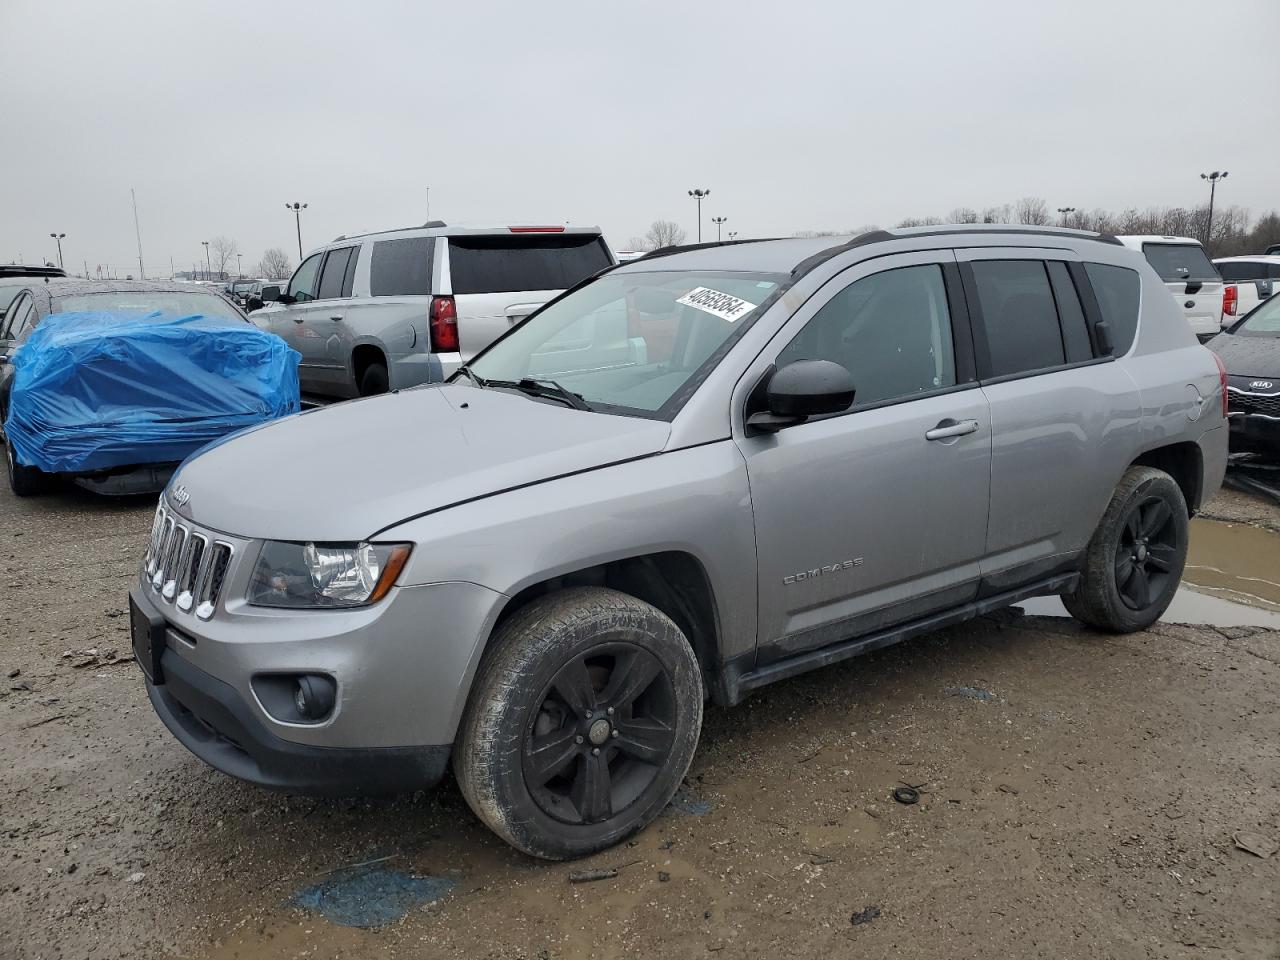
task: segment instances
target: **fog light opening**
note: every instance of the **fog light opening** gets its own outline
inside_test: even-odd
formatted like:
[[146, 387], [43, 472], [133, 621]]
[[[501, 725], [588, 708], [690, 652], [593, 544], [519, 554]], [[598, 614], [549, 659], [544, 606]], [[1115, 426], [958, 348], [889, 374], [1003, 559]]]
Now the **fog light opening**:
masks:
[[325, 678], [315, 676], [303, 675], [296, 679], [294, 693], [294, 705], [301, 719], [313, 722], [323, 719], [332, 711], [334, 704], [334, 693], [332, 683]]

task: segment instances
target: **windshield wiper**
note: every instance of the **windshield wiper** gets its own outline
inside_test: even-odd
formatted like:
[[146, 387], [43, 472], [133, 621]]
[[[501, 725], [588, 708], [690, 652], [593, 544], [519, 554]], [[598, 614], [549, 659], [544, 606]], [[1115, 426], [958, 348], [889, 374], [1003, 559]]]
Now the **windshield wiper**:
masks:
[[546, 378], [539, 378], [523, 377], [516, 385], [517, 389], [530, 394], [561, 400], [574, 409], [591, 411], [593, 407], [579, 394], [573, 393], [554, 380]]
[[467, 365], [463, 365], [458, 368], [457, 372], [462, 374], [469, 378], [478, 386], [484, 388], [489, 382], [472, 372]]

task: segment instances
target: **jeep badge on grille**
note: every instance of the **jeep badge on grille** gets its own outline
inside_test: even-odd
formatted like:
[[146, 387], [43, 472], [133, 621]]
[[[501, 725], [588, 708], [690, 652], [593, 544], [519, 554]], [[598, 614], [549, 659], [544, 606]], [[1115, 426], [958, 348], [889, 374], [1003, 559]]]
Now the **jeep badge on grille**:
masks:
[[174, 490], [172, 495], [175, 502], [179, 507], [184, 506], [188, 503], [190, 496], [188, 489], [183, 485], [179, 485]]

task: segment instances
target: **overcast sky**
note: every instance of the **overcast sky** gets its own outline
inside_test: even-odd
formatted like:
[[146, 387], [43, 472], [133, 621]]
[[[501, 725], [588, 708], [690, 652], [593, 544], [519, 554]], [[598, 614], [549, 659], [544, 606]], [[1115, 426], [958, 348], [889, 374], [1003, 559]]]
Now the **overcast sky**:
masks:
[[165, 276], [202, 258], [201, 241], [221, 234], [239, 241], [247, 274], [267, 246], [298, 253], [288, 201], [306, 201], [301, 230], [305, 249], [350, 233], [422, 223], [430, 215], [457, 223], [570, 222], [600, 224], [615, 249], [662, 217], [696, 233], [696, 207], [687, 189], [706, 186], [704, 234], [718, 214], [745, 237], [855, 227], [1041, 196], [1053, 207], [1192, 205], [1204, 200], [1200, 171], [1229, 169], [1218, 200], [1260, 211], [1280, 207], [1279, 0], [1201, 0], [814, 2], [471, 0], [465, 3], [99, 2], [79, 4], [1, 0], [4, 146], [0, 260], [55, 258], [51, 231], [63, 232], [67, 269], [108, 264], [121, 275], [137, 266], [129, 188], [136, 188], [147, 273]]

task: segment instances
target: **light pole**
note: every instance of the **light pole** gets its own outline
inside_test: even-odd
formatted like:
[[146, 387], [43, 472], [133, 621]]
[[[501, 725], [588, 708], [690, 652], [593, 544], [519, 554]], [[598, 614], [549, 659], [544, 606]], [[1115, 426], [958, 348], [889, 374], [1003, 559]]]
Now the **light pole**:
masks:
[[308, 204], [304, 203], [292, 202], [294, 203], [286, 203], [286, 209], [292, 210], [295, 214], [299, 258], [300, 262], [303, 256], [300, 229], [300, 211], [307, 208]]
[[204, 246], [206, 253], [206, 280], [211, 280], [211, 262], [209, 258], [209, 241], [202, 241], [202, 245]]
[[1066, 219], [1069, 214], [1076, 212], [1076, 207], [1063, 207], [1061, 208], [1057, 208], [1057, 212], [1061, 215], [1061, 226], [1066, 226]]
[[243, 279], [243, 275], [242, 271], [241, 262], [242, 254], [237, 253], [237, 271], [238, 279]]
[[66, 237], [66, 233], [51, 233], [50, 236], [56, 240], [59, 259], [59, 267], [63, 269], [63, 258], [61, 248], [61, 239]]
[[713, 217], [712, 222], [716, 224], [717, 232], [717, 242], [721, 242], [721, 226], [727, 221], [727, 217], [721, 216], [717, 217]]
[[728, 235], [731, 242], [736, 240], [739, 232], [737, 231], [730, 231]]
[[698, 242], [701, 243], [701, 201], [710, 194], [709, 188], [705, 189], [694, 189], [688, 191], [688, 195], [696, 199], [698, 212]]
[[1202, 173], [1200, 175], [1202, 179], [1209, 181], [1211, 190], [1207, 221], [1204, 240], [1206, 245], [1210, 242], [1216, 184], [1219, 180], [1224, 179], [1228, 176], [1228, 171], [1214, 171], [1208, 174]]

